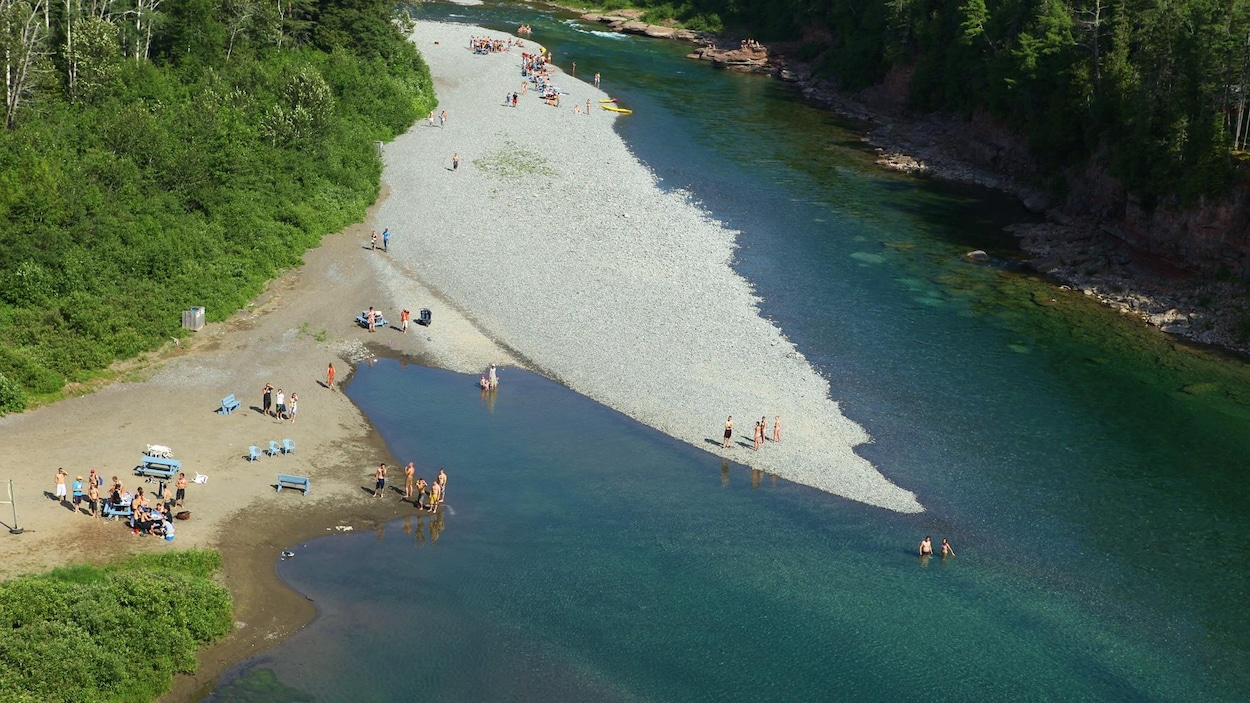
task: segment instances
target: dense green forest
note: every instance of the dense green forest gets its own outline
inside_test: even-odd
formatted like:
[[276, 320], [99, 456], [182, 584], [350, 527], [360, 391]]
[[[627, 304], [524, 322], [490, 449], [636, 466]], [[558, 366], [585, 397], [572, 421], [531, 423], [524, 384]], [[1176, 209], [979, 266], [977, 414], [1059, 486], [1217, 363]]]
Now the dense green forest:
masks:
[[[1190, 204], [1203, 195], [1220, 195], [1235, 181], [1250, 124], [1245, 101], [1250, 72], [1250, 3], [1233, 0], [684, 0], [609, 0], [586, 5], [608, 9], [641, 8], [650, 23], [672, 18], [695, 29], [722, 29], [765, 41], [799, 41], [799, 57], [816, 61], [820, 70], [853, 92], [881, 81], [893, 67], [912, 71], [910, 102], [917, 110], [959, 113], [988, 112], [1026, 136], [1045, 173], [1100, 163], [1148, 205], [1164, 197]], [[1058, 177], [1040, 186], [1062, 190], [1064, 179]]]
[[195, 672], [198, 663], [194, 655], [199, 647], [226, 634], [233, 625], [230, 593], [212, 579], [222, 564], [217, 552], [192, 550], [141, 555], [103, 566], [77, 566], [0, 582], [0, 701], [8, 703], [152, 701], [168, 689], [176, 672]]
[[434, 105], [429, 71], [404, 35], [394, 4], [381, 0], [0, 0], [0, 56], [5, 74], [4, 124], [0, 129], [0, 412], [22, 410], [30, 398], [57, 397], [67, 383], [86, 380], [118, 359], [136, 356], [180, 335], [181, 310], [205, 305], [210, 319], [221, 319], [244, 305], [280, 268], [291, 266], [325, 234], [359, 220], [377, 195], [381, 166], [373, 142], [393, 138]]

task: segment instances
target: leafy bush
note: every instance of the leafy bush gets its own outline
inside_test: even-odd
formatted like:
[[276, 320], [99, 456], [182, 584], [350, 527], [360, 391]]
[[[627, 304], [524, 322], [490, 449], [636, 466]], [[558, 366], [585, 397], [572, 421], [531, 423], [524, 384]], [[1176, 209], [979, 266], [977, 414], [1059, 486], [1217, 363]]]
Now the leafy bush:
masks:
[[0, 373], [0, 415], [12, 412], [20, 412], [25, 409], [26, 403], [26, 397], [20, 386]]
[[[433, 106], [434, 94], [427, 66], [391, 21], [394, 7], [379, 0], [296, 2], [284, 18], [229, 14], [233, 5], [215, 0], [167, 4], [154, 15], [151, 60], [135, 57], [136, 44], [114, 45], [119, 18], [78, 19], [84, 42], [69, 52], [48, 39], [50, 82], [33, 96], [15, 129], [0, 129], [0, 322], [0, 372], [26, 396], [49, 396], [120, 359], [136, 356], [180, 335], [181, 311], [193, 305], [206, 306], [210, 320], [221, 320], [247, 303], [280, 269], [300, 264], [301, 254], [327, 234], [361, 219], [378, 192], [381, 167], [373, 142], [392, 139]], [[0, 414], [23, 406], [9, 391]], [[66, 66], [80, 62], [72, 90]], [[77, 5], [50, 15], [54, 25]], [[55, 25], [47, 37], [66, 36]]]
[[228, 591], [211, 580], [221, 558], [214, 552], [193, 550], [140, 556], [103, 566], [77, 566], [0, 583], [0, 701], [150, 701], [167, 690], [176, 672], [194, 672], [196, 665], [195, 649], [226, 634], [232, 626], [232, 607]]

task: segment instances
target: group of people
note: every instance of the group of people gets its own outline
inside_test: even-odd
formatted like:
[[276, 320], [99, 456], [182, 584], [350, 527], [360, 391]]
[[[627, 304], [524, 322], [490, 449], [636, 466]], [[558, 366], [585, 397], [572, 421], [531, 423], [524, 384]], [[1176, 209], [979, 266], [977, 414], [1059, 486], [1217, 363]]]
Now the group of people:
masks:
[[[755, 423], [753, 433], [753, 449], [758, 451], [764, 444], [767, 434], [767, 421], [765, 415]], [[724, 426], [722, 448], [729, 448], [733, 433], [734, 424], [732, 416], [728, 416]], [[781, 443], [781, 427], [780, 418], [777, 414], [774, 419], [771, 439], [773, 443]]]
[[[266, 383], [262, 390], [262, 410], [263, 414], [282, 420], [289, 420], [294, 424], [298, 413], [298, 395], [292, 392], [289, 399], [289, 406], [282, 387], [275, 390], [272, 384]], [[328, 385], [332, 385], [333, 369], [331, 364], [331, 370], [328, 374]]]
[[[384, 229], [381, 235], [381, 240], [384, 252], [389, 251], [389, 239], [392, 237], [388, 227]], [[379, 233], [374, 229], [371, 234], [371, 249], [376, 251], [379, 241]]]
[[[472, 51], [477, 54], [485, 54], [503, 52], [507, 51], [513, 46], [514, 42], [512, 38], [508, 38], [506, 42], [501, 39], [493, 39], [486, 37], [471, 37], [469, 46]], [[516, 45], [523, 45], [520, 40], [516, 40]]]
[[104, 518], [106, 504], [116, 510], [131, 509], [131, 516], [127, 523], [137, 535], [173, 536], [174, 507], [184, 507], [187, 488], [189, 481], [185, 473], [180, 473], [175, 481], [175, 495], [173, 500], [166, 500], [162, 491], [155, 502], [146, 493], [143, 487], [138, 487], [133, 494], [124, 485], [119, 477], [113, 476], [106, 492], [104, 478], [93, 468], [86, 479], [80, 475], [67, 487], [68, 472], [59, 467], [54, 477], [54, 498], [62, 503], [72, 498], [73, 512], [84, 515], [84, 501], [86, 512], [93, 518]]
[[447, 113], [445, 109], [436, 114], [434, 111], [430, 111], [427, 117], [428, 123], [430, 127], [434, 126], [436, 119], [438, 122], [440, 127], [445, 127], [447, 120]]
[[[416, 477], [414, 462], [409, 462], [405, 468], [405, 481], [403, 495], [400, 501], [407, 500], [411, 502], [420, 510], [434, 513], [445, 500], [448, 476], [444, 468], [440, 468], [437, 476], [433, 483], [428, 483], [424, 477]], [[381, 463], [374, 473], [375, 483], [373, 498], [381, 497], [385, 491], [388, 469], [385, 463]]]
[[740, 46], [742, 50], [759, 51], [765, 50], [764, 46], [756, 40], [747, 38], [742, 40]]
[[479, 386], [483, 391], [496, 389], [498, 385], [498, 372], [495, 364], [491, 364], [487, 370], [483, 372], [479, 380]]
[[[926, 535], [924, 539], [920, 542], [919, 549], [919, 556], [923, 558], [928, 557], [933, 555], [933, 549], [930, 536]], [[955, 554], [952, 547], [946, 538], [942, 538], [940, 547], [942, 559]]]
[[[527, 24], [522, 24], [517, 28], [516, 33], [519, 35], [529, 36], [532, 35], [532, 27]], [[519, 39], [517, 44], [520, 44]]]

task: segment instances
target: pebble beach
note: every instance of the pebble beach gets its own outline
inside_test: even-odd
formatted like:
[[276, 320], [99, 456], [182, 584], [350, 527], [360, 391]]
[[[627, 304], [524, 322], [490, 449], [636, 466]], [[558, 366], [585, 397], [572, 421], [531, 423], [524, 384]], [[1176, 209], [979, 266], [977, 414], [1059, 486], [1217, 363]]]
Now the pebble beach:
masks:
[[[419, 123], [384, 149], [384, 179], [392, 191], [376, 218], [395, 233], [389, 256], [372, 264], [396, 307], [434, 307], [437, 337], [439, 304], [452, 308], [531, 367], [608, 406], [669, 435], [736, 462], [855, 501], [909, 514], [924, 510], [915, 494], [894, 484], [854, 450], [871, 439], [864, 429], [842, 415], [829, 385], [775, 325], [761, 317], [751, 285], [734, 271], [735, 233], [714, 220], [683, 192], [663, 188], [613, 129], [614, 120], [630, 118], [599, 109], [599, 101], [612, 95], [554, 69], [554, 84], [562, 92], [560, 108], [545, 104], [530, 85], [515, 107], [504, 107], [504, 95], [522, 90], [521, 53], [541, 50], [534, 40], [504, 52], [479, 55], [469, 50], [470, 37], [508, 37], [473, 26], [422, 22], [411, 36], [430, 66], [447, 125]], [[781, 416], [783, 441], [751, 450], [751, 428], [757, 418]], [[436, 304], [413, 302], [409, 280], [413, 275], [432, 291]], [[719, 447], [727, 415], [734, 415], [735, 434], [729, 449]], [[590, 78], [597, 67], [583, 66], [578, 76]], [[452, 170], [453, 153], [460, 155], [460, 168]], [[603, 88], [610, 88], [611, 74], [605, 70]]]

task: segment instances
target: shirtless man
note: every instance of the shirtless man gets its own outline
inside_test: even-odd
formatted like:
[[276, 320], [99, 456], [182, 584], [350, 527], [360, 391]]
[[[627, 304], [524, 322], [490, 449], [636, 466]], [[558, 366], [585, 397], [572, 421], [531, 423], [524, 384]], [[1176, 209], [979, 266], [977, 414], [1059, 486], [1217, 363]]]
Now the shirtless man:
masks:
[[375, 488], [373, 497], [380, 497], [384, 491], [386, 478], [386, 465], [382, 463], [375, 472]]
[[924, 557], [933, 555], [933, 553], [930, 536], [926, 536], [921, 542], [919, 546], [919, 556]]
[[410, 499], [412, 498], [415, 481], [415, 468], [413, 462], [409, 462], [405, 468], [405, 487], [403, 499]]
[[761, 448], [766, 440], [767, 429], [767, 425], [766, 416], [762, 416], [760, 422], [760, 442]]
[[87, 496], [91, 515], [93, 518], [99, 516], [99, 510], [100, 494], [98, 485], [93, 481], [89, 486], [87, 492]]
[[67, 491], [65, 481], [67, 477], [67, 472], [62, 468], [59, 467], [54, 477], [55, 484], [54, 489], [55, 494], [54, 499], [62, 503], [66, 502]]
[[732, 416], [729, 416], [725, 422], [724, 431], [724, 437], [722, 445], [722, 448], [729, 448], [733, 429], [733, 425]]
[[416, 486], [416, 492], [417, 496], [414, 502], [419, 509], [424, 509], [425, 497], [428, 486], [424, 478], [422, 477], [417, 479]]
[[781, 425], [779, 415], [774, 417], [773, 436], [772, 441], [775, 443], [780, 443], [781, 439]]
[[436, 481], [440, 488], [440, 498], [445, 500], [447, 483], [447, 475], [444, 468], [440, 468]]
[[436, 482], [430, 485], [430, 496], [428, 508], [429, 512], [435, 512], [438, 505], [441, 501], [442, 496], [441, 491], [441, 486]]
[[185, 473], [180, 473], [175, 483], [176, 492], [175, 495], [175, 505], [179, 507], [183, 506], [185, 499], [185, 493], [188, 483]]

